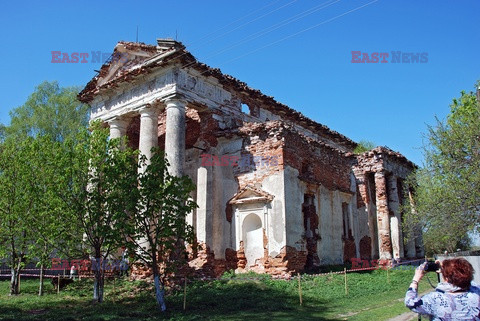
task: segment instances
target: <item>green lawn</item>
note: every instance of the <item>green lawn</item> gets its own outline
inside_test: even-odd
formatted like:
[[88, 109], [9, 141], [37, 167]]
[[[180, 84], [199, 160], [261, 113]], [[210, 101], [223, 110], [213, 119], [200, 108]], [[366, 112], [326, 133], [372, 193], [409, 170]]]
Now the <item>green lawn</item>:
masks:
[[[408, 311], [403, 304], [403, 297], [413, 275], [413, 271], [390, 271], [388, 275], [385, 270], [347, 274], [348, 296], [345, 295], [344, 275], [332, 275], [316, 277], [304, 275], [301, 282], [303, 298], [303, 305], [299, 306], [298, 281], [271, 280], [268, 276], [250, 275], [237, 276], [232, 279], [207, 282], [195, 282], [188, 285], [187, 292], [187, 309], [183, 312], [183, 289], [172, 293], [167, 298], [169, 312], [163, 314], [157, 311], [151, 285], [141, 282], [117, 280], [115, 291], [111, 279], [106, 284], [105, 303], [100, 304], [91, 304], [92, 280], [78, 281], [57, 295], [50, 283], [46, 283], [47, 294], [42, 297], [36, 296], [39, 283], [35, 280], [22, 280], [20, 296], [8, 297], [9, 281], [0, 281], [0, 320], [187, 320], [380, 320], [384, 320]], [[420, 291], [426, 291], [431, 287], [423, 280], [420, 285]], [[245, 280], [246, 277], [255, 277], [261, 280]]]

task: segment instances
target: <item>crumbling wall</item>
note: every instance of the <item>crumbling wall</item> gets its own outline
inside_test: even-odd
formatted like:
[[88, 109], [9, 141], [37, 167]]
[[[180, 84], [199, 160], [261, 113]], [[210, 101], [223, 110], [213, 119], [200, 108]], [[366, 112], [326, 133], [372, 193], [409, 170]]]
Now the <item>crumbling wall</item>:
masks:
[[284, 157], [285, 175], [285, 192], [287, 231], [287, 245], [299, 250], [307, 248], [307, 241], [303, 221], [302, 205], [305, 194], [313, 194], [318, 217], [317, 254], [320, 260], [320, 264], [341, 264], [344, 256], [342, 234], [343, 223], [342, 218], [342, 204], [340, 192], [352, 194], [350, 190], [351, 160], [347, 154], [340, 150], [313, 140], [298, 133], [288, 127], [284, 133], [285, 141]]
[[415, 165], [409, 161], [402, 155], [391, 150], [385, 147], [378, 147], [374, 149], [357, 156], [353, 169], [356, 178], [358, 191], [357, 194], [362, 199], [357, 203], [359, 214], [366, 213], [368, 217], [368, 235], [371, 241], [372, 258], [389, 258], [395, 255], [404, 256], [401, 215], [399, 207], [400, 202], [399, 191], [402, 187], [401, 180], [407, 177], [414, 169]]
[[274, 175], [283, 170], [283, 152], [284, 144], [282, 136], [282, 122], [268, 122], [266, 123], [247, 123], [238, 129], [238, 135], [242, 136], [243, 142], [239, 156], [238, 165], [233, 168], [238, 181], [239, 187], [242, 188], [248, 185], [259, 187], [262, 185], [263, 180], [272, 175]]

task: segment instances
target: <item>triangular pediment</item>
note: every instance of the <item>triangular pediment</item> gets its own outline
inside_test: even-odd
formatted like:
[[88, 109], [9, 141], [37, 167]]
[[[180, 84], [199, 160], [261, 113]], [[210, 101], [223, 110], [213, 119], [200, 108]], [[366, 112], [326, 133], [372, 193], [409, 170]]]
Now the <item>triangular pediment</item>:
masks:
[[97, 82], [98, 86], [102, 86], [102, 85], [120, 77], [138, 67], [142, 65], [142, 63], [158, 53], [148, 48], [143, 48], [142, 46], [134, 47], [129, 44], [120, 42], [116, 45], [112, 54], [102, 67]]
[[235, 204], [258, 203], [265, 203], [269, 202], [273, 200], [274, 196], [260, 189], [258, 189], [252, 186], [246, 186], [237, 193], [235, 195], [229, 202], [229, 204]]

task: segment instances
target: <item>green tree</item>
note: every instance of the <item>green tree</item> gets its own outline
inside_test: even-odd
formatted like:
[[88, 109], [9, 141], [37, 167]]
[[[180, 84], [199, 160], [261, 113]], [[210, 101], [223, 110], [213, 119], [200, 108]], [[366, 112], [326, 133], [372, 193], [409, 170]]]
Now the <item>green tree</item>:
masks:
[[463, 249], [469, 245], [468, 233], [478, 228], [479, 224], [480, 204], [480, 164], [480, 106], [473, 92], [467, 93], [462, 91], [459, 98], [453, 100], [450, 113], [445, 121], [438, 120], [435, 126], [429, 127], [427, 136], [428, 144], [424, 146], [425, 166], [416, 172], [414, 180], [416, 185], [415, 197], [416, 211], [410, 211], [410, 219], [413, 224], [420, 223], [424, 232], [424, 241], [426, 249], [431, 253], [445, 250], [454, 251], [458, 248]]
[[14, 136], [21, 139], [28, 136], [49, 136], [57, 141], [62, 141], [69, 137], [75, 137], [80, 128], [86, 128], [88, 124], [88, 105], [80, 103], [77, 99], [77, 95], [79, 91], [79, 87], [69, 87], [63, 88], [56, 82], [49, 82], [45, 81], [36, 87], [35, 91], [28, 98], [24, 105], [16, 108], [10, 112], [11, 121], [10, 125], [6, 128], [6, 135], [10, 136]]
[[40, 268], [40, 276], [39, 295], [43, 295], [43, 283], [44, 269], [51, 265], [51, 254], [54, 253], [58, 256], [69, 257], [81, 255], [81, 244], [82, 236], [79, 232], [78, 222], [72, 214], [68, 205], [64, 203], [58, 190], [58, 173], [62, 171], [60, 167], [61, 163], [57, 163], [57, 156], [66, 152], [64, 143], [55, 141], [48, 136], [36, 136], [29, 145], [31, 157], [29, 163], [31, 168], [32, 178], [30, 182], [30, 197], [33, 203], [32, 215], [27, 216], [26, 221], [31, 227], [33, 234], [32, 242], [29, 247], [29, 252], [38, 260], [37, 264]]
[[144, 156], [140, 157], [141, 167], [146, 168], [144, 172], [139, 174], [139, 182], [137, 208], [136, 215], [132, 216], [130, 227], [125, 230], [129, 241], [129, 252], [133, 254], [134, 258], [152, 270], [154, 278], [157, 304], [161, 311], [166, 311], [166, 306], [164, 296], [164, 290], [165, 278], [177, 269], [180, 264], [185, 264], [186, 251], [185, 242], [192, 244], [194, 240], [193, 227], [186, 223], [186, 215], [198, 206], [188, 197], [194, 189], [194, 184], [188, 176], [178, 177], [170, 175], [168, 171], [168, 164], [162, 152], [157, 149], [154, 152], [149, 164]]
[[53, 250], [58, 254], [64, 253], [65, 256], [73, 248], [67, 244], [75, 244], [68, 236], [67, 230], [77, 230], [65, 215], [58, 206], [60, 199], [49, 186], [55, 179], [55, 172], [58, 168], [52, 161], [59, 146], [54, 146], [56, 142], [63, 142], [67, 139], [75, 139], [80, 131], [85, 130], [88, 123], [88, 106], [80, 103], [76, 97], [79, 87], [60, 88], [57, 82], [43, 82], [37, 87], [24, 104], [10, 112], [11, 122], [8, 127], [0, 125], [0, 142], [7, 139], [20, 142], [29, 141], [25, 146], [29, 151], [29, 161], [27, 165], [31, 168], [31, 179], [27, 181], [18, 181], [27, 184], [21, 188], [28, 189], [31, 204], [30, 215], [26, 218], [34, 231], [35, 239], [28, 242], [28, 252], [36, 255], [40, 269], [40, 283], [39, 292], [41, 296], [43, 289], [43, 272]]
[[120, 139], [109, 139], [109, 130], [104, 128], [98, 122], [93, 124], [91, 133], [85, 132], [84, 137], [75, 140], [67, 140], [66, 145], [71, 146], [58, 151], [56, 163], [58, 167], [56, 185], [57, 191], [64, 203], [63, 211], [69, 211], [71, 216], [75, 218], [84, 235], [83, 241], [90, 256], [95, 259], [92, 266], [95, 276], [93, 299], [99, 303], [103, 301], [104, 275], [103, 264], [111, 254], [126, 243], [122, 232], [128, 223], [129, 213], [135, 213], [136, 206], [137, 174], [138, 167], [136, 153], [128, 148], [121, 148], [125, 145]]
[[31, 257], [28, 252], [28, 248], [31, 243], [32, 232], [27, 220], [34, 208], [34, 203], [31, 197], [31, 191], [29, 183], [32, 179], [33, 174], [28, 163], [33, 155], [30, 153], [31, 149], [29, 148], [30, 140], [26, 140], [19, 142], [10, 139], [3, 142], [0, 146], [0, 258], [6, 259], [11, 271], [10, 294], [16, 296], [19, 292], [19, 275], [22, 269]]
[[5, 138], [5, 134], [6, 128], [3, 124], [0, 124], [0, 142], [3, 142]]

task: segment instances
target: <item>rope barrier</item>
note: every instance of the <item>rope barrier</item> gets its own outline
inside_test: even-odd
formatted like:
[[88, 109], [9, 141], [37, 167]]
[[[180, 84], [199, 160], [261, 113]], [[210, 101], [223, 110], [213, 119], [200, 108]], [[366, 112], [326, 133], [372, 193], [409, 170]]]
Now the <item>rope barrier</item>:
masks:
[[[260, 277], [244, 277], [240, 274], [238, 274], [234, 277], [196, 277], [188, 282], [197, 281], [226, 281], [230, 280], [247, 281], [253, 281], [264, 280], [268, 276]], [[341, 271], [313, 274], [306, 274], [299, 276], [303, 279], [307, 279], [313, 277], [319, 277], [331, 275], [344, 275], [342, 274], [382, 269], [383, 266], [379, 265], [377, 266], [362, 268], [358, 268]], [[59, 272], [64, 270], [52, 269], [45, 269], [44, 278], [56, 278], [63, 275]], [[287, 280], [297, 279], [295, 276], [286, 274], [287, 275], [270, 275], [271, 279], [276, 280]], [[21, 277], [40, 277], [40, 274], [19, 273]], [[413, 262], [422, 262], [424, 259], [414, 260], [402, 262], [395, 266], [410, 264]], [[95, 275], [82, 274], [76, 275], [76, 277], [87, 278], [95, 278]], [[0, 273], [0, 277], [11, 277], [11, 273], [6, 274]], [[21, 271], [40, 271], [40, 269], [25, 269]], [[109, 278], [114, 277], [114, 275], [108, 275], [111, 273], [107, 273], [104, 277]], [[48, 274], [48, 272], [53, 272], [57, 272], [57, 274]], [[64, 276], [66, 277], [70, 277], [69, 273]]]

